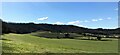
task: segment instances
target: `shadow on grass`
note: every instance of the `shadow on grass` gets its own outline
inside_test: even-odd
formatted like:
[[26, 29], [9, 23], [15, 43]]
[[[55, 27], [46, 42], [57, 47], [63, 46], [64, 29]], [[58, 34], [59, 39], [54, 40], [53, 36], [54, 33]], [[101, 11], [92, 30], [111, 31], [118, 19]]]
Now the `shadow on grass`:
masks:
[[5, 54], [5, 53], [1, 55], [120, 55], [117, 53], [7, 53]]
[[11, 41], [11, 40], [3, 38], [0, 39], [0, 40]]
[[111, 40], [99, 40], [102, 41], [113, 41]]
[[113, 40], [104, 39], [100, 40], [94, 39], [76, 39], [79, 40], [85, 40], [96, 41], [111, 41]]

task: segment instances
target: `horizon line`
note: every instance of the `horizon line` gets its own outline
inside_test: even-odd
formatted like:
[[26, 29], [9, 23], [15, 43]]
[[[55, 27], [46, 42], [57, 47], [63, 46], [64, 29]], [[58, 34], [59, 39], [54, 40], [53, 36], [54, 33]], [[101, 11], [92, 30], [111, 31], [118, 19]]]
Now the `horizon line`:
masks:
[[12, 22], [8, 21], [8, 22], [1, 19], [0, 20], [1, 21], [7, 23], [12, 23], [16, 24], [14, 23], [19, 24], [31, 24], [29, 23], [34, 24], [44, 24], [57, 25], [63, 25], [72, 26], [70, 25], [75, 26], [84, 28], [93, 29], [100, 29], [98, 28], [105, 29], [115, 29], [120, 28], [120, 27], [112, 28], [104, 28], [100, 27], [96, 28], [84, 27], [75, 25], [69, 24], [57, 24], [45, 23], [41, 23], [29, 22], [24, 23], [22, 22]]

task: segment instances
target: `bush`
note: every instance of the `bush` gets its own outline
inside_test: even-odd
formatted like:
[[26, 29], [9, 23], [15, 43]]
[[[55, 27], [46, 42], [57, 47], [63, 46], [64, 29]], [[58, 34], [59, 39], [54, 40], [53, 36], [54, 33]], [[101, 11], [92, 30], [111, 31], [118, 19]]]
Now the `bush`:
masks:
[[60, 39], [62, 37], [57, 36], [57, 39]]
[[65, 34], [65, 38], [69, 38], [70, 36], [70, 34]]
[[74, 37], [69, 37], [70, 39], [74, 39]]
[[97, 37], [98, 40], [101, 40], [103, 38], [101, 37]]

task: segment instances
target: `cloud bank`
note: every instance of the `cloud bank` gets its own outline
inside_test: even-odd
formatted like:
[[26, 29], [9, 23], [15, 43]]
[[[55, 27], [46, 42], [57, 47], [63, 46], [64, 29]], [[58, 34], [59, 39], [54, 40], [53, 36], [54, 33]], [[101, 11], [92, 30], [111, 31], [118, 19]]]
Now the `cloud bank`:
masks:
[[41, 17], [43, 18], [38, 18], [38, 20], [43, 21], [43, 20], [47, 20], [49, 18], [47, 17]]
[[74, 25], [83, 27], [87, 27], [87, 26], [80, 24], [82, 23], [95, 22], [106, 20], [109, 20], [113, 18], [110, 17], [106, 17], [108, 18], [101, 18], [88, 20], [81, 21], [83, 20], [79, 21], [79, 20], [67, 22], [66, 23], [62, 22], [56, 22], [52, 24], [54, 24], [65, 25], [63, 24], [68, 25]]

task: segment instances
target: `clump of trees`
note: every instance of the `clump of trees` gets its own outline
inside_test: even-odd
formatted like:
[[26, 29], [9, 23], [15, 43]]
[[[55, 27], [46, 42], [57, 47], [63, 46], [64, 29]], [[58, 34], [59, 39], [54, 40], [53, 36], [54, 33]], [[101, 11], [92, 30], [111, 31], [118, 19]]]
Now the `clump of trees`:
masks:
[[70, 34], [66, 33], [68, 34], [65, 34], [65, 38], [70, 38]]
[[101, 40], [103, 38], [99, 35], [101, 34], [96, 34], [86, 33], [82, 33], [82, 35], [86, 37], [90, 40], [91, 40], [91, 37], [96, 37], [97, 40]]
[[102, 38], [103, 37], [97, 36], [97, 40], [101, 40]]

